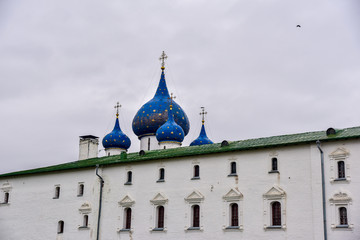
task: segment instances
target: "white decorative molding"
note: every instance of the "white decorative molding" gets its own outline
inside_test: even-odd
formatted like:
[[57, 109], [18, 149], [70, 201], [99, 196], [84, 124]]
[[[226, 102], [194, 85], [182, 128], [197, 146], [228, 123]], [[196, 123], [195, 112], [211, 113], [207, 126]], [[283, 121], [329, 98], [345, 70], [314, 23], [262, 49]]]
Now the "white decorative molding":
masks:
[[91, 204], [88, 202], [84, 202], [79, 209], [79, 212], [83, 214], [87, 214], [91, 212]]
[[204, 197], [199, 191], [195, 190], [185, 198], [185, 202], [186, 201], [189, 203], [199, 203], [203, 201], [204, 199]]
[[277, 157], [278, 156], [278, 152], [276, 151], [271, 151], [269, 154], [270, 157]]
[[149, 201], [153, 204], [156, 205], [162, 205], [168, 202], [168, 198], [162, 193], [157, 193], [153, 199]]
[[229, 202], [238, 201], [243, 198], [243, 194], [241, 192], [234, 188], [232, 188], [228, 193], [223, 196], [223, 198], [224, 200]]
[[264, 198], [269, 199], [275, 199], [284, 198], [286, 195], [285, 191], [279, 187], [277, 186], [273, 186], [269, 191], [264, 194], [263, 195]]
[[330, 203], [350, 203], [352, 200], [347, 193], [341, 192], [334, 194], [334, 196], [333, 197], [329, 199]]
[[118, 202], [119, 205], [123, 207], [132, 207], [135, 202], [129, 195], [126, 195], [122, 200]]
[[348, 156], [349, 156], [350, 153], [345, 148], [339, 147], [341, 148], [338, 148], [333, 152], [329, 155], [329, 157], [334, 158], [344, 158]]
[[12, 189], [12, 185], [8, 182], [7, 182], [3, 183], [3, 185], [1, 186], [1, 190], [5, 191], [6, 192]]

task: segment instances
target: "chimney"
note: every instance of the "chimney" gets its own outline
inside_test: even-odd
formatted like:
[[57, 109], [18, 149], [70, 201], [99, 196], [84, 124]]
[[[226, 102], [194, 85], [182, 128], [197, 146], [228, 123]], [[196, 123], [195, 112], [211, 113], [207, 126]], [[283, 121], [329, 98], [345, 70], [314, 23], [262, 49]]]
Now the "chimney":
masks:
[[98, 150], [99, 138], [95, 136], [91, 135], [87, 135], [83, 136], [80, 136], [79, 151], [79, 160], [89, 159], [90, 158], [94, 158], [98, 157]]

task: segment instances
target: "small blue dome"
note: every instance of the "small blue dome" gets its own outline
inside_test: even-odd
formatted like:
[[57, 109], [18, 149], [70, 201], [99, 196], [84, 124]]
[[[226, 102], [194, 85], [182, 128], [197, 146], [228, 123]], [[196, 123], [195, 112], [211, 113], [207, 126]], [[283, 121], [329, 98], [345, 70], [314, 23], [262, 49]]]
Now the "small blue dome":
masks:
[[202, 145], [209, 144], [213, 144], [213, 142], [207, 137], [204, 125], [204, 122], [203, 122], [200, 133], [199, 137], [192, 142], [191, 142], [190, 146]]
[[[154, 97], [140, 108], [136, 114], [133, 120], [132, 127], [135, 134], [140, 138], [147, 135], [155, 135], [157, 130], [161, 126], [167, 121], [168, 117], [168, 111], [170, 104], [170, 96], [166, 85], [165, 76], [164, 70], [162, 70], [161, 77], [157, 90]], [[183, 110], [177, 103], [173, 101], [172, 103], [173, 107], [173, 111], [174, 117], [175, 122], [180, 125], [183, 130], [185, 135], [187, 135], [190, 128], [190, 124], [188, 118], [186, 114]]]
[[105, 149], [112, 148], [119, 148], [127, 150], [130, 147], [131, 143], [130, 139], [124, 134], [120, 128], [118, 117], [117, 116], [114, 128], [111, 132], [104, 137], [102, 142], [103, 146]]
[[174, 120], [172, 112], [172, 107], [170, 104], [170, 108], [168, 116], [169, 116], [167, 121], [156, 131], [156, 137], [159, 142], [164, 142], [168, 141], [173, 142], [182, 142], [184, 138], [184, 132], [181, 126], [177, 124]]

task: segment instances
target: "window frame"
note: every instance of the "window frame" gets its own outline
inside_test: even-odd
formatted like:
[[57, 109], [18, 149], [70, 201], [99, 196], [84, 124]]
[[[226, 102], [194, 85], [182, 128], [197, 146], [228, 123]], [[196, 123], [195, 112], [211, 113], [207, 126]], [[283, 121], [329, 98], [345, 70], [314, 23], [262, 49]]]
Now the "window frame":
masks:
[[[345, 148], [341, 147], [339, 147], [333, 152], [329, 155], [330, 164], [330, 182], [334, 184], [338, 184], [350, 182], [351, 178], [350, 167], [350, 159], [349, 157], [350, 153]], [[340, 175], [339, 162], [343, 162], [343, 168], [342, 170], [344, 177], [340, 177]]]
[[82, 197], [84, 194], [84, 183], [83, 182], [79, 182], [78, 185], [78, 192], [77, 197]]
[[57, 232], [57, 234], [63, 234], [64, 232], [64, 222], [65, 221], [62, 220], [58, 221]]
[[56, 185], [55, 184], [54, 193], [53, 199], [59, 199], [61, 194], [61, 186], [60, 185]]
[[195, 180], [200, 179], [200, 165], [198, 164], [194, 164], [193, 167], [193, 178], [192, 176], [191, 180]]
[[[185, 200], [188, 204], [188, 208], [187, 213], [185, 218], [189, 219], [185, 221], [189, 224], [184, 226], [185, 231], [189, 231], [196, 230], [203, 231], [203, 224], [202, 226], [203, 221], [203, 217], [202, 204], [204, 200], [204, 197], [199, 191], [195, 190], [193, 192], [188, 195], [185, 199]], [[194, 206], [198, 206], [199, 207], [198, 212], [198, 227], [194, 227], [195, 214], [194, 210]]]
[[229, 177], [234, 176], [238, 176], [237, 171], [237, 162], [235, 161], [231, 161], [230, 164], [230, 172], [228, 176]]
[[133, 174], [131, 170], [128, 170], [126, 174], [126, 183], [125, 181], [124, 185], [132, 185], [133, 179]]
[[[286, 193], [283, 189], [276, 185], [274, 185], [269, 191], [264, 194], [263, 195], [263, 202], [264, 210], [263, 208], [264, 216], [264, 229], [265, 231], [270, 230], [286, 230], [287, 227], [286, 222]], [[274, 225], [273, 218], [273, 203], [278, 202], [280, 206], [280, 221], [281, 225]]]
[[[329, 211], [329, 215], [331, 227], [334, 230], [353, 230], [354, 226], [353, 222], [352, 221], [352, 198], [345, 192], [339, 192], [334, 194], [332, 198], [329, 199], [330, 205]], [[342, 224], [341, 219], [341, 214], [340, 210], [343, 208], [347, 210], [346, 211], [347, 224]]]
[[165, 168], [161, 167], [163, 168], [159, 168], [159, 177], [157, 181], [158, 182], [165, 182]]

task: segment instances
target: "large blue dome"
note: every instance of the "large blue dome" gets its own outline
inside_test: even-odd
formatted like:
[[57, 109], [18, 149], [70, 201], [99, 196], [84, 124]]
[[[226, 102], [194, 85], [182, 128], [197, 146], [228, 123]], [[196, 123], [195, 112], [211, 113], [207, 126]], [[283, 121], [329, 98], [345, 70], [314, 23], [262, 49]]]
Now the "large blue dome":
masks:
[[[136, 114], [133, 120], [132, 127], [135, 134], [140, 138], [147, 135], [155, 135], [158, 128], [162, 126], [166, 122], [168, 118], [168, 111], [170, 103], [170, 96], [166, 85], [165, 76], [164, 70], [162, 70], [161, 77], [157, 90], [154, 97], [140, 108]], [[190, 124], [188, 118], [186, 114], [183, 110], [177, 103], [173, 101], [173, 113], [175, 122], [180, 125], [183, 130], [185, 135], [187, 135], [190, 128]]]
[[124, 134], [120, 128], [118, 117], [119, 116], [117, 116], [114, 128], [111, 132], [104, 137], [102, 142], [103, 146], [105, 149], [114, 148], [118, 148], [127, 150], [130, 147], [131, 143], [130, 139]]
[[182, 128], [174, 121], [172, 110], [172, 106], [170, 104], [170, 110], [168, 116], [169, 116], [167, 121], [156, 131], [156, 137], [159, 142], [167, 142], [165, 141], [174, 142], [182, 142], [184, 138], [184, 132]]
[[204, 125], [204, 122], [203, 122], [200, 133], [199, 137], [192, 142], [191, 142], [190, 146], [202, 145], [209, 144], [213, 144], [213, 142], [207, 137]]

